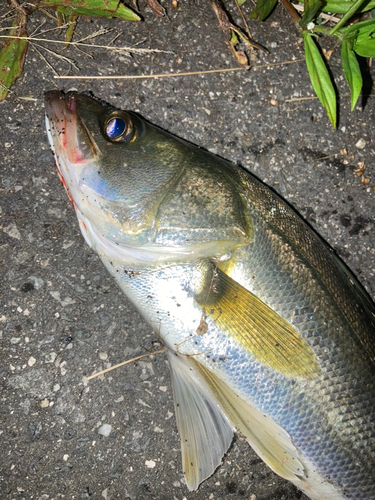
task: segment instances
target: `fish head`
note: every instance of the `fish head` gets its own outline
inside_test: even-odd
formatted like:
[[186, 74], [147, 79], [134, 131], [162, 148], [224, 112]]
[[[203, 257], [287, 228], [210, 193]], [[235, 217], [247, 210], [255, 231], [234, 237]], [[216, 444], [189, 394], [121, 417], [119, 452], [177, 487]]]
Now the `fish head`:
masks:
[[210, 155], [158, 128], [145, 121], [134, 112], [119, 110], [91, 96], [74, 92], [63, 93], [56, 91], [46, 92], [45, 102], [47, 133], [55, 158], [58, 172], [76, 212], [83, 235], [88, 243], [99, 255], [130, 262], [183, 260], [226, 255], [235, 248], [249, 244], [250, 225], [243, 213], [241, 196], [235, 184], [238, 173], [223, 160], [215, 159], [214, 166]]
[[163, 131], [147, 123], [134, 112], [119, 110], [91, 96], [74, 92], [63, 93], [58, 91], [50, 91], [45, 94], [46, 124], [48, 137], [55, 157], [58, 174], [76, 211], [82, 232], [88, 244], [94, 247], [100, 254], [96, 239], [101, 239], [103, 243], [136, 248], [151, 243], [156, 232], [155, 225], [156, 213], [161, 200], [178, 174], [181, 157], [183, 153], [178, 145], [166, 147], [166, 137]]

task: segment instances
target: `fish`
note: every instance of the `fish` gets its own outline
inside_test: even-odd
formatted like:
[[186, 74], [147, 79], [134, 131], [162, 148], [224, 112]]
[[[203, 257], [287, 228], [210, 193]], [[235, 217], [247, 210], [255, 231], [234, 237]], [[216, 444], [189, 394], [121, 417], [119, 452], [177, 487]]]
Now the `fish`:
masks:
[[242, 434], [255, 451], [273, 471], [291, 482], [312, 500], [375, 500], [375, 305], [355, 277], [334, 252], [291, 206], [249, 172], [153, 125], [134, 112], [120, 110], [86, 93], [52, 91], [45, 93], [46, 129], [60, 178], [75, 210], [82, 234], [87, 243], [98, 255], [123, 292], [157, 333], [166, 348], [170, 368], [177, 426], [181, 440], [182, 463], [188, 490], [195, 490], [221, 463], [236, 431]]

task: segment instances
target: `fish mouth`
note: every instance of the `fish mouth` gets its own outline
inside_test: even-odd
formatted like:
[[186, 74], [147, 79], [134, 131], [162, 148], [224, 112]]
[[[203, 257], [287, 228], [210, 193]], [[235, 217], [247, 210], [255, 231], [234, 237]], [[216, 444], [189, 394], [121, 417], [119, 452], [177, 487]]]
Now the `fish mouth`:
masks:
[[[52, 90], [45, 93], [45, 117], [47, 134], [51, 148], [55, 158], [56, 168], [60, 179], [73, 206], [76, 208], [75, 197], [73, 192], [79, 177], [79, 173], [88, 163], [96, 160], [100, 155], [96, 144], [79, 115], [78, 109], [80, 94], [74, 91], [64, 93], [56, 90]], [[84, 99], [89, 99], [87, 95]]]
[[64, 94], [55, 90], [45, 93], [45, 112], [46, 128], [50, 146], [55, 158], [55, 163], [58, 175], [69, 197], [71, 204], [75, 207], [74, 200], [70, 188], [68, 163], [72, 165], [76, 164], [80, 158], [77, 152], [77, 124], [76, 101], [73, 93]]
[[[100, 156], [100, 152], [91, 134], [88, 130], [80, 116], [78, 108], [83, 106], [90, 101], [95, 101], [91, 97], [81, 95], [74, 91], [69, 92], [65, 94], [59, 91], [54, 90], [45, 93], [45, 104], [47, 132], [50, 143], [55, 156], [59, 153], [63, 153], [70, 164], [74, 165], [91, 160], [96, 159]], [[80, 103], [82, 97], [86, 100]]]
[[90, 247], [92, 244], [82, 211], [80, 200], [79, 181], [81, 173], [85, 167], [98, 158], [96, 145], [86, 127], [79, 116], [78, 107], [79, 94], [75, 92], [64, 93], [56, 90], [45, 92], [45, 113], [46, 129], [51, 149], [54, 155], [57, 173], [76, 212], [82, 234]]
[[58, 91], [50, 91], [45, 94], [45, 107], [46, 113], [47, 131], [52, 148], [55, 155], [63, 151], [69, 162], [73, 164], [78, 163], [83, 159], [78, 148], [77, 119], [77, 95], [74, 91], [64, 94]]

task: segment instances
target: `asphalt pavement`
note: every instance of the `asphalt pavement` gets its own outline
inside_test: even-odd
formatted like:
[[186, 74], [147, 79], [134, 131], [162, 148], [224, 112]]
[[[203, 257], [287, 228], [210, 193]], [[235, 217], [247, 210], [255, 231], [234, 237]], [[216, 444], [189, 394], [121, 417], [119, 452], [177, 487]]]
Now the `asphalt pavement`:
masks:
[[[50, 89], [88, 91], [120, 108], [133, 110], [170, 132], [251, 170], [293, 205], [345, 261], [374, 298], [375, 290], [375, 168], [374, 164], [375, 100], [370, 96], [363, 110], [360, 102], [351, 113], [348, 89], [340, 68], [340, 46], [325, 45], [334, 51], [330, 60], [340, 96], [339, 127], [334, 131], [312, 90], [303, 59], [303, 49], [298, 32], [280, 5], [266, 23], [250, 22], [254, 38], [271, 52], [259, 54], [252, 70], [181, 77], [135, 80], [59, 80], [38, 52], [61, 74], [102, 75], [160, 74], [230, 68], [236, 66], [208, 2], [181, 1], [176, 11], [166, 4], [169, 18], [158, 18], [142, 6], [143, 23], [135, 23], [106, 19], [79, 19], [75, 40], [86, 37], [103, 27], [112, 30], [87, 42], [107, 45], [120, 33], [113, 45], [155, 49], [159, 52], [125, 54], [87, 47], [65, 49], [47, 42], [48, 48], [74, 60], [79, 70], [35, 45], [29, 48], [24, 72], [4, 103], [0, 103], [1, 129], [0, 237], [1, 281], [0, 316], [0, 371], [2, 386], [1, 419], [0, 498], [8, 500], [96, 499], [217, 500], [287, 500], [306, 499], [296, 488], [271, 472], [240, 436], [235, 439], [220, 468], [195, 492], [188, 492], [184, 482], [166, 353], [150, 356], [87, 382], [88, 375], [131, 358], [161, 348], [156, 336], [115, 285], [97, 257], [81, 237], [75, 214], [57, 175], [45, 132], [43, 94]], [[53, 21], [40, 11], [30, 18], [29, 35], [43, 23], [38, 32], [54, 27]], [[62, 39], [55, 30], [42, 36]], [[0, 15], [7, 11], [2, 5]]]

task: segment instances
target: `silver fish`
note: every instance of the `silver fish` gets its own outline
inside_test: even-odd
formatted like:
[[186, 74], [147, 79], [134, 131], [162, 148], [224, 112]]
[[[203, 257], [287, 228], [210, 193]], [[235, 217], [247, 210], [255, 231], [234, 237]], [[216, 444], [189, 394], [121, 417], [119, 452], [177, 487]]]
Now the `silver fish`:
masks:
[[256, 452], [276, 473], [289, 480], [313, 500], [375, 500], [375, 307], [352, 274], [331, 250], [285, 202], [250, 174], [151, 125], [130, 111], [121, 111], [83, 94], [52, 91], [46, 94], [46, 121], [48, 137], [55, 156], [58, 172], [73, 205], [85, 240], [98, 254], [125, 294], [154, 328], [167, 348], [171, 371], [177, 423], [181, 439], [183, 467], [188, 488], [194, 491], [220, 464], [236, 430], [243, 434]]

